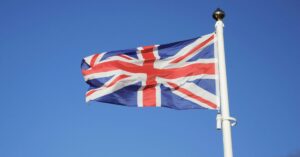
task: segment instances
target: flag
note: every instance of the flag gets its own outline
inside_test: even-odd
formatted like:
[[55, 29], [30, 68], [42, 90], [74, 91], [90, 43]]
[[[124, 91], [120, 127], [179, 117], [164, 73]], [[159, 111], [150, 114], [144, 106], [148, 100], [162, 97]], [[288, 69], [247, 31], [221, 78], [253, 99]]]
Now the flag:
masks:
[[217, 54], [215, 52], [215, 33], [204, 35], [204, 36], [187, 40], [166, 44], [158, 45], [144, 46], [132, 49], [104, 52], [94, 54], [83, 59], [81, 66], [84, 79], [89, 86], [89, 89], [86, 94], [86, 101], [93, 101], [109, 103], [119, 105], [139, 107], [166, 107], [176, 109], [199, 109], [203, 108], [212, 109], [219, 109], [218, 76]]

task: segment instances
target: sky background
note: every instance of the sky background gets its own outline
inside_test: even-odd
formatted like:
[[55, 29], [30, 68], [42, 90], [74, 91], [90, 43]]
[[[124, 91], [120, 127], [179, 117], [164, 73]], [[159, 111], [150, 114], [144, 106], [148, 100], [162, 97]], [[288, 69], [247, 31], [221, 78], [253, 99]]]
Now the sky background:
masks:
[[300, 86], [299, 53], [300, 19], [300, 0], [270, 0], [266, 1], [256, 0], [246, 1], [222, 0], [187, 0], [181, 1], [145, 0], [69, 1], [64, 0], [30, 1], [0, 0], [0, 65], [1, 69], [0, 86], [0, 157], [7, 157], [129, 157], [219, 157], [223, 156], [222, 133], [215, 129], [216, 112], [209, 110], [190, 110], [180, 111], [162, 108], [131, 108], [99, 103], [86, 104], [84, 96], [88, 87], [82, 77], [80, 67], [81, 59], [96, 52], [133, 48], [138, 46], [167, 43], [192, 38], [213, 32], [215, 21], [211, 18], [212, 12], [219, 6], [226, 12], [225, 25], [225, 43], [231, 116], [238, 118], [238, 125], [232, 129], [234, 153], [236, 157], [300, 157], [300, 137]]

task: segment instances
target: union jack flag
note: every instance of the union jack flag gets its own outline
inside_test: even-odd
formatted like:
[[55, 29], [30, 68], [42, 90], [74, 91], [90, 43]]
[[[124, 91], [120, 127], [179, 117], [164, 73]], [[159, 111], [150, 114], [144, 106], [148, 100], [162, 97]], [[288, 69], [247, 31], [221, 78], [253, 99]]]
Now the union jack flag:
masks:
[[84, 79], [90, 87], [86, 94], [86, 101], [95, 101], [127, 106], [146, 107], [165, 107], [177, 109], [196, 109], [200, 108], [219, 109], [218, 84], [218, 74], [217, 53], [215, 53], [215, 34], [213, 33], [201, 37], [172, 43], [160, 45], [145, 46], [132, 49], [104, 52], [95, 54], [84, 58], [81, 66]]

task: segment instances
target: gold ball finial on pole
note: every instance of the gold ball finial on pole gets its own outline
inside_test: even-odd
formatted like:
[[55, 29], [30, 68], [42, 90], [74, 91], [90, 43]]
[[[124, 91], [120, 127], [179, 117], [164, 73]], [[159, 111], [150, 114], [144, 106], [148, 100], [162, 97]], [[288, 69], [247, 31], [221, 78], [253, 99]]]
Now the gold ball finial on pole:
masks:
[[221, 20], [222, 21], [225, 16], [225, 12], [219, 8], [217, 8], [214, 12], [212, 16], [213, 16], [213, 18], [217, 21]]

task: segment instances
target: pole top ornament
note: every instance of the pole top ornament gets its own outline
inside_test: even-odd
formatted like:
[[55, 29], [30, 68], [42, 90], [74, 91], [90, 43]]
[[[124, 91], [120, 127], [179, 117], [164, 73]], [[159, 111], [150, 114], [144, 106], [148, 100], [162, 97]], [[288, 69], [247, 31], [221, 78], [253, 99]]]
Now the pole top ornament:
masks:
[[219, 8], [217, 8], [214, 12], [212, 16], [213, 16], [213, 18], [217, 21], [221, 20], [222, 21], [225, 16], [225, 12]]

